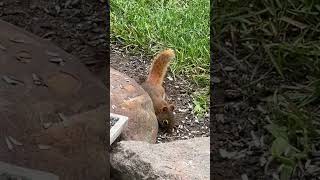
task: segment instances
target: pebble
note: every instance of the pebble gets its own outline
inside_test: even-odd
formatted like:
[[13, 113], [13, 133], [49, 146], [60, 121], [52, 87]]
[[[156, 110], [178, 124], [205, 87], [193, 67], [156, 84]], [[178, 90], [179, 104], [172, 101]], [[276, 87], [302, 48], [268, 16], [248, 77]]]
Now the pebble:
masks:
[[43, 123], [43, 128], [47, 129], [53, 124], [50, 122], [46, 123]]
[[224, 123], [224, 114], [216, 114], [215, 116], [217, 121], [220, 122]]
[[220, 78], [219, 78], [215, 76], [212, 78], [212, 82], [214, 83], [218, 83], [217, 84], [221, 82]]
[[227, 66], [223, 69], [228, 72], [235, 71], [235, 68], [230, 66]]
[[47, 150], [51, 148], [51, 146], [47, 145], [43, 145], [39, 144], [38, 147], [40, 150]]
[[179, 107], [178, 111], [181, 112], [183, 112], [184, 113], [188, 111], [188, 109], [180, 109]]

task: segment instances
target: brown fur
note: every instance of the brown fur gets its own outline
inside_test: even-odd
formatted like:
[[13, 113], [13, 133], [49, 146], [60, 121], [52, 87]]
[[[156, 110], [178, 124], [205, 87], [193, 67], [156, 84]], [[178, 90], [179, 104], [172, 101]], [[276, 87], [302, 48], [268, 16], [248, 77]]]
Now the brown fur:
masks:
[[153, 60], [149, 74], [146, 80], [142, 85], [143, 89], [148, 93], [152, 100], [156, 116], [160, 126], [167, 130], [167, 131], [171, 131], [175, 124], [175, 121], [173, 112], [175, 108], [174, 105], [169, 103], [166, 99], [166, 94], [164, 89], [162, 85], [171, 59], [175, 57], [174, 51], [170, 49], [160, 52]]

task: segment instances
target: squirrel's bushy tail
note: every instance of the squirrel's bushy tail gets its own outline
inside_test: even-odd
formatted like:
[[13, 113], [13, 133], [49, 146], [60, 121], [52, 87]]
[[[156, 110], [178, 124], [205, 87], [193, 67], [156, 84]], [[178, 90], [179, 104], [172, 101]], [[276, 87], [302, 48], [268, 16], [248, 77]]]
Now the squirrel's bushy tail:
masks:
[[159, 53], [153, 60], [153, 62], [151, 66], [149, 74], [146, 81], [151, 84], [156, 85], [162, 85], [168, 67], [171, 59], [175, 58], [175, 54], [173, 50], [172, 49], [168, 49]]

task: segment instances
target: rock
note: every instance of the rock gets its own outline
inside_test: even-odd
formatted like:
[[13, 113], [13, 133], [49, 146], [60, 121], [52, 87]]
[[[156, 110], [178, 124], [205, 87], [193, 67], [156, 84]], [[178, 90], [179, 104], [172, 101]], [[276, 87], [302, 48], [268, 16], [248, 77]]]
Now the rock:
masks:
[[[106, 132], [105, 119], [105, 112], [106, 106], [102, 106], [96, 109], [66, 117], [66, 121], [63, 123], [56, 123], [44, 131], [41, 131], [22, 138], [22, 141], [29, 146], [34, 146], [38, 149], [33, 148], [31, 153], [19, 155], [22, 159], [28, 158], [37, 160], [38, 166], [46, 166], [47, 163], [56, 168], [57, 169], [49, 170], [59, 176], [59, 179], [63, 180], [68, 179], [68, 180], [83, 179], [99, 179], [107, 178], [109, 173], [106, 150], [105, 137]], [[68, 173], [62, 173], [64, 168], [69, 168]]]
[[120, 72], [110, 67], [110, 112], [128, 117], [128, 123], [121, 135], [122, 140], [128, 140], [145, 141], [151, 143], [155, 143], [158, 131], [158, 123], [153, 107], [152, 101], [150, 97], [144, 90], [135, 80]]
[[122, 175], [116, 179], [133, 179], [168, 179], [173, 180], [177, 179], [190, 180], [210, 180], [210, 141], [209, 137], [203, 137], [201, 138], [195, 138], [187, 140], [183, 140], [159, 144], [151, 144], [144, 142], [122, 141], [118, 143], [116, 147], [110, 155], [110, 162], [113, 169]]
[[[43, 179], [50, 180], [59, 180], [59, 177], [51, 173], [35, 170], [17, 166], [11, 164], [5, 163], [0, 161], [0, 169], [1, 179], [26, 179], [43, 180]], [[13, 178], [12, 176], [10, 177], [5, 177], [11, 175], [14, 174], [15, 176], [19, 176], [21, 178], [15, 177]]]

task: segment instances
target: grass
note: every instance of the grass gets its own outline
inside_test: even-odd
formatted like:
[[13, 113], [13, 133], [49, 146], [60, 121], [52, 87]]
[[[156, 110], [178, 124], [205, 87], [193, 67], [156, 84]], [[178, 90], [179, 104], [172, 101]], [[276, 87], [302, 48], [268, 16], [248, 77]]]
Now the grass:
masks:
[[[111, 13], [111, 40], [119, 42], [126, 46], [130, 46], [133, 50], [143, 50], [146, 54], [151, 56], [165, 48], [173, 48], [176, 52], [176, 58], [172, 63], [170, 67], [171, 71], [175, 74], [183, 74], [190, 78], [199, 88], [206, 88], [209, 92], [209, 69], [210, 65], [209, 40], [209, 5], [210, 1], [206, 0], [188, 0], [184, 1], [176, 0], [162, 0], [158, 1], [142, 0], [133, 0], [131, 1], [121, 0], [110, 1]], [[207, 109], [208, 95], [205, 101], [196, 101], [202, 109]], [[208, 93], [202, 93], [201, 96]]]
[[[223, 52], [223, 55], [239, 63], [246, 61], [253, 64], [263, 63], [273, 68], [277, 75], [274, 81], [282, 85], [275, 90], [274, 100], [270, 102], [272, 107], [268, 110], [271, 115], [271, 123], [266, 126], [273, 138], [273, 142], [270, 145], [271, 156], [278, 162], [281, 168], [280, 179], [289, 179], [299, 172], [303, 171], [298, 165], [308, 159], [311, 152], [315, 150], [313, 147], [319, 148], [319, 141], [317, 137], [320, 135], [319, 130], [319, 113], [317, 108], [320, 98], [320, 2], [312, 0], [265, 0], [263, 1], [237, 0], [231, 1], [220, 1], [213, 11], [218, 12], [212, 16], [215, 24], [214, 33], [214, 42], [216, 42], [216, 48]], [[228, 48], [223, 44], [228, 42], [237, 47], [235, 50]]]

